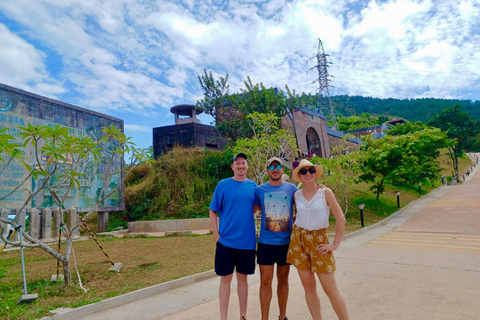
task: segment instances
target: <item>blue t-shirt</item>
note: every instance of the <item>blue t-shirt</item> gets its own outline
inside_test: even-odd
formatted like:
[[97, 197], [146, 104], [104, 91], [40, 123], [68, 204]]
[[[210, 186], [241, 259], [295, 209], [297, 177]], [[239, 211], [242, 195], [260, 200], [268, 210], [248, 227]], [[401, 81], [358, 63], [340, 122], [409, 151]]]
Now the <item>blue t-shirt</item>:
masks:
[[253, 208], [255, 201], [255, 191], [257, 186], [255, 182], [249, 179], [243, 182], [237, 181], [232, 178], [228, 178], [220, 181], [217, 185], [209, 208], [219, 214], [219, 232], [220, 236], [219, 241], [224, 246], [237, 249], [254, 250], [256, 247], [256, 232], [254, 220]]
[[294, 184], [286, 182], [283, 183], [279, 186], [273, 186], [268, 182], [259, 186], [256, 191], [256, 205], [261, 205], [261, 209], [262, 213], [259, 243], [275, 245], [284, 245], [289, 243], [292, 229], [293, 217], [293, 198], [294, 194], [298, 189]]

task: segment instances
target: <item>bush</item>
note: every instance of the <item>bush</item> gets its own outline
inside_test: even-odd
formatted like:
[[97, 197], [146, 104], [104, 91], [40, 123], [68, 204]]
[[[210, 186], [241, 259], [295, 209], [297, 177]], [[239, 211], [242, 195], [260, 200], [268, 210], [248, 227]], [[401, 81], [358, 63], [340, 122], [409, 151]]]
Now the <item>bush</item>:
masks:
[[223, 151], [212, 151], [199, 148], [176, 148], [156, 159], [153, 166], [142, 165], [134, 169], [127, 178], [125, 193], [125, 204], [126, 208], [119, 220], [126, 221], [168, 219], [191, 218], [208, 217], [208, 209], [216, 184], [222, 179], [232, 175], [230, 165], [233, 154], [229, 147]]

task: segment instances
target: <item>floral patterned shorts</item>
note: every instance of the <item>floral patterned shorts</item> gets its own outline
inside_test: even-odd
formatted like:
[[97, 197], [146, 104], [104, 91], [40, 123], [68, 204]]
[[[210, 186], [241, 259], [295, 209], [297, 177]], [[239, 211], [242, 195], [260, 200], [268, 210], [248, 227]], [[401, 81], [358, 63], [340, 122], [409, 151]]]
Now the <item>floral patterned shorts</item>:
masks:
[[291, 237], [287, 258], [287, 262], [293, 264], [296, 268], [304, 270], [309, 270], [315, 273], [331, 273], [335, 271], [335, 259], [331, 251], [325, 255], [319, 254], [315, 249], [321, 244], [329, 244], [325, 229], [315, 230], [309, 231], [294, 225]]

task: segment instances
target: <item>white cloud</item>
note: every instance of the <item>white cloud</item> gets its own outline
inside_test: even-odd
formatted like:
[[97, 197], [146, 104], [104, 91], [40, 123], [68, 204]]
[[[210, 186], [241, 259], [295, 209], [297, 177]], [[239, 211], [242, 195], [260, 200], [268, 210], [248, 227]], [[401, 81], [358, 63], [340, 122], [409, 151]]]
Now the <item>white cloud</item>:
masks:
[[2, 83], [29, 91], [34, 91], [39, 94], [47, 95], [51, 97], [55, 97], [59, 94], [63, 94], [66, 90], [59, 82], [49, 78], [47, 66], [44, 62], [46, 57], [45, 53], [37, 49], [32, 45], [13, 33], [4, 25], [0, 23], [0, 59], [0, 83]]
[[33, 46], [7, 29], [5, 25], [0, 24], [0, 47], [2, 48], [0, 51], [0, 81], [7, 83], [11, 83], [15, 85], [26, 84], [25, 80], [21, 79], [29, 79], [26, 81], [31, 81], [38, 82], [44, 79], [46, 72], [46, 66], [43, 61], [45, 55], [43, 52], [39, 51]]

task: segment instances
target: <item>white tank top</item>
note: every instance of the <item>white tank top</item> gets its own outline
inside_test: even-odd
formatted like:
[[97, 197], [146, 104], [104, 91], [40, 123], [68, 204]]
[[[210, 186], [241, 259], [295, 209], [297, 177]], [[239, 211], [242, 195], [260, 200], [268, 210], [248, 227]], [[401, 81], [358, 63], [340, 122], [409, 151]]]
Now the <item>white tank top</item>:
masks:
[[296, 216], [295, 225], [302, 228], [310, 231], [328, 228], [329, 224], [329, 211], [330, 209], [325, 199], [325, 188], [321, 189], [318, 189], [317, 192], [311, 200], [309, 201], [306, 200], [303, 195], [302, 190], [298, 190], [295, 194], [296, 210], [297, 208]]

